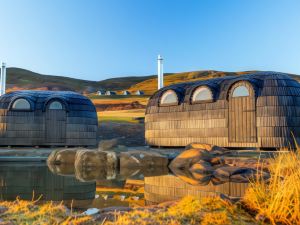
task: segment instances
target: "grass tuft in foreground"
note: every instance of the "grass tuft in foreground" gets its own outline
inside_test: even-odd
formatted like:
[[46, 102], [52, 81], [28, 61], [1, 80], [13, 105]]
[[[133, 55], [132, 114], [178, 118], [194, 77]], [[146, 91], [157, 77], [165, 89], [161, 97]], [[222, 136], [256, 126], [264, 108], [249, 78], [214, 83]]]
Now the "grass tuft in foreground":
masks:
[[186, 224], [219, 225], [234, 224], [238, 225], [247, 224], [247, 225], [256, 224], [253, 218], [252, 218], [245, 212], [239, 208], [239, 206], [228, 203], [219, 198], [206, 198], [199, 200], [192, 197], [186, 197], [176, 203], [173, 203], [169, 206], [165, 204], [148, 208], [138, 208], [132, 211], [121, 214], [116, 212], [114, 214], [114, 221], [105, 220], [103, 221], [95, 221], [94, 218], [87, 216], [80, 216], [80, 214], [72, 213], [64, 206], [62, 204], [46, 203], [40, 205], [33, 201], [25, 201], [17, 199], [15, 202], [1, 202], [0, 207], [8, 209], [0, 214], [1, 220], [8, 222], [11, 224], [42, 224], [46, 225], [59, 224], [65, 225], [69, 224], [76, 225], [103, 224], [135, 225], [142, 224], [146, 225], [163, 224], [169, 224], [173, 225]]
[[163, 208], [154, 210], [150, 208], [149, 210], [136, 210], [128, 212], [122, 215], [116, 215], [116, 221], [105, 223], [111, 225], [115, 224], [120, 225], [136, 225], [141, 224], [148, 225], [159, 224], [157, 225], [169, 224], [173, 225], [190, 224], [213, 225], [240, 224], [238, 225], [247, 224], [256, 224], [254, 220], [245, 212], [239, 208], [239, 206], [231, 204], [219, 198], [205, 198], [200, 200], [189, 196], [184, 198], [177, 203], [173, 205], [168, 208]]
[[255, 211], [257, 214], [257, 219], [267, 221], [273, 224], [300, 224], [300, 151], [299, 149], [295, 152], [291, 151], [288, 153], [282, 153], [272, 160], [270, 164], [270, 173], [271, 177], [267, 183], [259, 180], [251, 183], [244, 196], [243, 203], [251, 210]]
[[0, 207], [2, 210], [0, 217], [2, 221], [6, 221], [10, 223], [7, 224], [29, 224], [38, 225], [42, 224], [46, 225], [49, 224], [53, 225], [60, 224], [65, 225], [70, 224], [74, 225], [85, 224], [93, 224], [90, 216], [76, 216], [76, 214], [72, 214], [63, 204], [56, 204], [51, 202], [39, 205], [36, 201], [26, 201], [18, 199], [12, 202], [0, 202]]

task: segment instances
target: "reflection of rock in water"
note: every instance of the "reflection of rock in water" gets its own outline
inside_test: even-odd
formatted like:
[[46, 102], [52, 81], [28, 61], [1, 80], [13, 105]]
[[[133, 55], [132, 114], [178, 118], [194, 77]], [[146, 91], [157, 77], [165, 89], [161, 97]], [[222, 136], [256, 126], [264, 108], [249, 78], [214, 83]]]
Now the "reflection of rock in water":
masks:
[[197, 197], [198, 198], [206, 197], [219, 196], [221, 193], [231, 197], [240, 197], [244, 194], [248, 184], [246, 183], [234, 183], [230, 182], [217, 185], [213, 185], [211, 181], [206, 185], [202, 186], [196, 185], [192, 185], [187, 183], [178, 177], [171, 175], [164, 175], [166, 176], [145, 177], [145, 199], [148, 205], [149, 204], [157, 203], [165, 201], [176, 200], [188, 195]]
[[37, 164], [30, 163], [30, 164], [22, 163], [1, 163], [0, 168], [0, 200], [15, 200], [18, 195], [25, 200], [31, 200], [34, 194], [35, 198], [42, 196], [42, 200], [65, 201], [78, 200], [85, 204], [92, 201], [95, 196], [96, 186], [95, 182], [81, 183], [72, 177], [60, 176], [54, 174], [50, 172], [46, 164], [37, 163]]
[[62, 176], [75, 176], [75, 173], [74, 166], [69, 164], [61, 164], [57, 165], [53, 164], [48, 164], [48, 167], [50, 171], [54, 174]]
[[162, 167], [148, 167], [132, 168], [128, 168], [124, 167], [120, 168], [120, 177], [124, 179], [131, 178], [141, 178], [141, 179], [148, 176], [156, 176], [165, 175], [169, 173], [169, 171], [168, 167], [160, 166]]
[[107, 168], [105, 167], [75, 167], [75, 175], [77, 179], [83, 182], [94, 181], [104, 179], [108, 178], [107, 177]]

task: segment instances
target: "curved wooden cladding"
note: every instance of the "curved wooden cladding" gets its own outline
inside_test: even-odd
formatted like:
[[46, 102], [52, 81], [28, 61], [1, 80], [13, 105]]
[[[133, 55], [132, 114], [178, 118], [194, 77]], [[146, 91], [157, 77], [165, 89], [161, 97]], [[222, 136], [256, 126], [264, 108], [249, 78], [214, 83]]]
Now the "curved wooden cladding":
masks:
[[[295, 140], [300, 142], [300, 84], [285, 74], [271, 72], [266, 74], [261, 73], [257, 74], [241, 76], [234, 78], [230, 77], [219, 82], [219, 87], [214, 87], [217, 93], [217, 97], [214, 102], [208, 103], [190, 104], [187, 100], [196, 84], [180, 84], [181, 92], [183, 94], [182, 87], [186, 88], [186, 95], [178, 106], [160, 107], [157, 105], [159, 93], [153, 95], [146, 109], [145, 126], [145, 133], [147, 144], [154, 146], [185, 146], [193, 142], [198, 142], [218, 145], [225, 147], [250, 147], [273, 148], [287, 147], [294, 146]], [[241, 97], [231, 98], [231, 92], [237, 85], [244, 85], [250, 90], [250, 97]], [[198, 85], [204, 85], [199, 80]], [[175, 91], [176, 87], [172, 86]]]
[[[54, 92], [32, 91], [26, 91], [24, 92], [17, 92], [18, 96], [27, 96], [29, 92], [31, 98], [34, 99], [35, 109], [32, 111], [13, 111], [8, 108], [10, 100], [14, 98], [14, 93], [7, 94], [0, 97], [0, 145], [5, 146], [9, 145], [14, 146], [34, 146], [38, 145], [43, 146], [93, 146], [97, 145], [98, 120], [96, 111], [94, 106], [89, 99], [76, 93], [68, 92]], [[49, 109], [45, 106], [44, 102], [50, 99], [51, 101], [52, 92], [55, 100], [59, 97], [63, 98], [66, 104], [68, 104], [68, 111], [64, 104], [64, 108], [59, 110], [53, 109]]]

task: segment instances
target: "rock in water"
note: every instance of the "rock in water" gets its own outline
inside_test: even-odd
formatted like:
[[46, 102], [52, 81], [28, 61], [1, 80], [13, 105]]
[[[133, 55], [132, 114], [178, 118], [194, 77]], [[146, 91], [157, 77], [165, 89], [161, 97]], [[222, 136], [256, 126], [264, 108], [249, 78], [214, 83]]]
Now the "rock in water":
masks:
[[209, 144], [193, 143], [189, 145], [184, 149], [203, 149], [208, 151], [212, 154], [220, 155], [223, 154], [227, 153], [229, 150], [226, 149], [219, 146]]
[[75, 167], [81, 166], [82, 167], [86, 166], [87, 167], [101, 167], [105, 166], [111, 168], [116, 168], [118, 164], [117, 161], [117, 156], [115, 152], [107, 151], [84, 150], [83, 150], [79, 151], [78, 151], [75, 157]]
[[76, 177], [81, 180], [107, 179], [111, 179], [115, 177], [118, 166], [118, 158], [115, 152], [107, 151], [84, 150], [82, 150], [77, 152], [75, 159], [75, 169]]
[[158, 153], [144, 151], [135, 150], [131, 151], [125, 152], [120, 153], [120, 167], [123, 168], [147, 167], [151, 167], [153, 166], [158, 167], [167, 166], [168, 164], [168, 158]]
[[77, 152], [75, 160], [75, 167], [98, 167], [106, 165], [107, 156], [106, 152], [101, 151], [87, 150], [82, 150]]
[[114, 139], [105, 140], [101, 140], [99, 143], [98, 147], [100, 151], [105, 151], [110, 150], [118, 146], [119, 140], [118, 138], [114, 138]]
[[77, 151], [84, 149], [82, 148], [67, 148], [65, 149], [61, 149], [52, 151], [47, 160], [47, 163], [50, 164], [60, 165], [61, 164], [74, 164], [75, 160], [75, 158]]
[[208, 162], [214, 157], [206, 150], [204, 149], [188, 149], [190, 150], [186, 150], [181, 153], [171, 162], [170, 167], [177, 168], [183, 168], [188, 169], [194, 164], [200, 161], [200, 160]]

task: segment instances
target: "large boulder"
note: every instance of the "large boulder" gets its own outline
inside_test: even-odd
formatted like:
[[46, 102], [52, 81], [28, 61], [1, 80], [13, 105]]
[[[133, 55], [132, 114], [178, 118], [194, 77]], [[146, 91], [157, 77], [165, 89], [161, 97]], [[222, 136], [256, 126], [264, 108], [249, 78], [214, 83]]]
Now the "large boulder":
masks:
[[84, 150], [80, 150], [82, 151], [78, 151], [75, 157], [75, 167], [105, 167], [113, 169], [116, 169], [118, 166], [118, 158], [116, 153], [115, 152], [107, 151]]
[[82, 150], [84, 149], [82, 148], [67, 148], [65, 149], [60, 149], [52, 151], [47, 160], [47, 163], [50, 164], [58, 165], [63, 164], [74, 164], [75, 160], [75, 158], [77, 151]]
[[170, 164], [170, 167], [177, 168], [183, 168], [188, 169], [194, 164], [200, 161], [200, 160], [208, 162], [214, 157], [206, 150], [204, 149], [188, 149], [179, 154]]
[[168, 164], [168, 159], [167, 157], [155, 152], [142, 151], [136, 150], [131, 150], [133, 151], [124, 152], [120, 153], [120, 167], [122, 171], [122, 168], [133, 168], [152, 167], [160, 167], [167, 166]]

